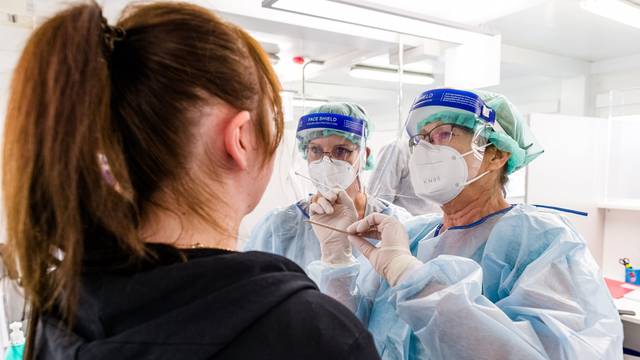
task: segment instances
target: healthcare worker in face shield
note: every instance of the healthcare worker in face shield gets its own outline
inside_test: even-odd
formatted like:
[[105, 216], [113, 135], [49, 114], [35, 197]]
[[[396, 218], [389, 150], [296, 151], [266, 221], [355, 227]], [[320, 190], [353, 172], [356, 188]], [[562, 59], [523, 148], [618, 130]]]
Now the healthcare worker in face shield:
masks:
[[[360, 180], [360, 172], [372, 166], [372, 157], [366, 143], [370, 126], [364, 110], [358, 105], [351, 103], [329, 103], [313, 109], [299, 120], [297, 135], [297, 148], [306, 168], [301, 181], [311, 181], [317, 189], [317, 194], [309, 196], [283, 209], [277, 209], [266, 216], [254, 229], [250, 238], [244, 246], [244, 250], [258, 250], [282, 255], [292, 260], [305, 270], [311, 262], [322, 259], [327, 264], [345, 264], [354, 262], [351, 244], [343, 241], [335, 241], [335, 232], [327, 228], [312, 225], [309, 220], [325, 225], [324, 217], [331, 215], [331, 221], [327, 225], [344, 230], [355, 221], [373, 213], [379, 213], [405, 220], [411, 216], [406, 210], [366, 194]], [[340, 240], [346, 235], [341, 234]]]
[[[507, 175], [522, 168], [543, 152], [541, 148], [512, 104], [499, 94], [448, 89], [437, 89], [424, 92], [412, 106], [407, 125], [412, 153], [410, 161], [412, 182], [418, 195], [442, 205], [443, 215], [418, 216], [403, 225], [395, 219], [378, 214], [370, 215], [349, 227], [350, 239], [363, 253], [356, 264], [340, 268], [322, 267], [320, 284], [343, 302], [351, 294], [351, 306], [359, 317], [367, 322], [383, 358], [471, 359], [622, 359], [622, 326], [601, 274], [583, 239], [562, 214], [525, 205], [510, 205], [505, 201], [503, 187]], [[376, 237], [381, 241], [374, 246], [365, 237]], [[359, 274], [355, 283], [353, 273]]]

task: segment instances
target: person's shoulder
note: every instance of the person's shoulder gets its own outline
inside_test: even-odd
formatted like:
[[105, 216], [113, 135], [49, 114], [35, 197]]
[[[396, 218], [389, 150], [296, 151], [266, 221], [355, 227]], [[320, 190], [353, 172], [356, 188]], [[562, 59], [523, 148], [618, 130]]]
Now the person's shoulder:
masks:
[[550, 235], [556, 234], [571, 235], [567, 239], [575, 239], [576, 236], [579, 236], [576, 230], [567, 218], [561, 212], [551, 209], [542, 208], [530, 205], [520, 204], [515, 206], [503, 216], [496, 225], [496, 228], [501, 229], [507, 228], [520, 229], [523, 233], [536, 234], [540, 234], [544, 233]]
[[528, 205], [516, 205], [497, 222], [490, 233], [485, 250], [492, 253], [494, 257], [504, 259], [519, 258], [526, 257], [527, 261], [532, 261], [554, 249], [555, 256], [564, 256], [578, 249], [583, 248], [587, 245], [582, 237], [569, 222], [567, 218], [557, 211], [552, 211]]
[[301, 206], [305, 205], [303, 200], [284, 207], [277, 208], [273, 210], [268, 213], [260, 220], [259, 225], [266, 225], [275, 223], [279, 223], [284, 221], [288, 221], [299, 218], [302, 214]]
[[[298, 293], [290, 298], [287, 303], [283, 303], [283, 307], [294, 315], [308, 318], [309, 320], [314, 319], [318, 325], [331, 324], [341, 324], [342, 331], [355, 336], [362, 332], [364, 328], [354, 315], [348, 309], [332, 298], [315, 290], [309, 290]], [[308, 309], [303, 313], [296, 311], [296, 309]]]
[[432, 213], [430, 214], [425, 214], [411, 217], [402, 222], [410, 238], [411, 239], [418, 238], [420, 239], [427, 235], [427, 233], [431, 231], [440, 224], [442, 223], [442, 214], [438, 213]]
[[286, 271], [290, 271], [304, 273], [303, 269], [293, 261], [286, 257], [281, 255], [259, 250], [247, 250], [247, 251], [235, 253], [236, 260], [250, 262], [253, 267], [262, 268], [269, 268], [274, 267]]
[[[293, 326], [292, 333], [301, 340], [308, 342], [310, 346], [317, 346], [319, 351], [331, 358], [344, 358], [346, 353], [350, 355], [346, 358], [361, 359], [377, 359], [378, 355], [372, 337], [361, 321], [356, 318], [354, 314], [336, 300], [316, 290], [309, 289], [295, 294], [280, 305], [274, 312], [275, 317], [284, 322], [289, 322], [288, 326]], [[316, 341], [309, 342], [309, 338]]]

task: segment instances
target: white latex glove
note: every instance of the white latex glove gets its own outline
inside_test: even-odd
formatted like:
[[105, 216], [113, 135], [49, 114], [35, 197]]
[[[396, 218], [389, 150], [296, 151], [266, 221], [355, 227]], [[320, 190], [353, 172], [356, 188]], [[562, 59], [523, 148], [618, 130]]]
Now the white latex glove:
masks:
[[[310, 206], [310, 217], [312, 221], [328, 225], [334, 228], [346, 230], [346, 228], [357, 220], [357, 214], [355, 206], [352, 200], [344, 190], [341, 190], [328, 199], [322, 196], [318, 195]], [[312, 224], [313, 231], [319, 239], [321, 251], [321, 260], [326, 263], [332, 265], [344, 265], [354, 263], [351, 244], [346, 234]]]
[[320, 215], [327, 214], [331, 214], [334, 212], [333, 203], [335, 203], [338, 197], [338, 194], [341, 190], [337, 188], [330, 191], [327, 191], [323, 193], [319, 193], [313, 197], [309, 209], [311, 215], [316, 214]]
[[[412, 255], [409, 248], [409, 241], [408, 236], [404, 227], [396, 218], [378, 213], [374, 213], [348, 227], [347, 231], [353, 235], [349, 235], [349, 240], [356, 245], [364, 256], [368, 258], [373, 268], [382, 276], [386, 279], [391, 286], [395, 286], [407, 269], [413, 265], [417, 266], [423, 263]], [[378, 247], [374, 246], [362, 237], [363, 235], [372, 238], [380, 238], [380, 243]]]

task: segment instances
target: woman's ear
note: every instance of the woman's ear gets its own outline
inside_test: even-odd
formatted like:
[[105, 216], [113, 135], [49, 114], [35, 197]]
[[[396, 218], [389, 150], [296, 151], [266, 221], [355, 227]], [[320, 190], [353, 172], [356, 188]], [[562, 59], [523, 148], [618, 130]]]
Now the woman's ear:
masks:
[[224, 142], [225, 150], [239, 169], [244, 170], [248, 169], [249, 157], [249, 152], [252, 146], [251, 143], [251, 117], [249, 111], [240, 111], [230, 119], [224, 129]]
[[488, 148], [485, 154], [485, 158], [488, 159], [487, 170], [495, 171], [500, 169], [505, 166], [510, 157], [510, 153], [508, 152], [502, 151], [498, 149], [494, 146]]

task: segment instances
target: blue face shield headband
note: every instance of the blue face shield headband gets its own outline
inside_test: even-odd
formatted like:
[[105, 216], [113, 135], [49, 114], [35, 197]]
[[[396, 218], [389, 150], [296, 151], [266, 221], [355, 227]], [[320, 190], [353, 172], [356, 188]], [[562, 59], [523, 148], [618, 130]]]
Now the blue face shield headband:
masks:
[[353, 142], [357, 144], [363, 143], [367, 136], [367, 129], [365, 120], [344, 115], [327, 113], [312, 113], [301, 117], [297, 128], [296, 137], [302, 142], [308, 142], [310, 139], [306, 135], [319, 130], [326, 131], [330, 135], [334, 132], [351, 140], [357, 140]]
[[[496, 114], [494, 110], [485, 104], [483, 100], [477, 95], [468, 91], [452, 89], [436, 89], [426, 91], [416, 98], [411, 108], [408, 119], [406, 129], [409, 136], [413, 136], [417, 134], [420, 128], [428, 124], [430, 120], [437, 121], [432, 115], [443, 111], [456, 112], [469, 115], [492, 126], [495, 124]], [[473, 129], [474, 125], [469, 128]]]
[[367, 124], [365, 120], [344, 115], [328, 113], [311, 113], [300, 118], [296, 135], [298, 142], [298, 150], [304, 153], [310, 141], [317, 138], [335, 135], [343, 137], [360, 148], [364, 148], [368, 134]]

